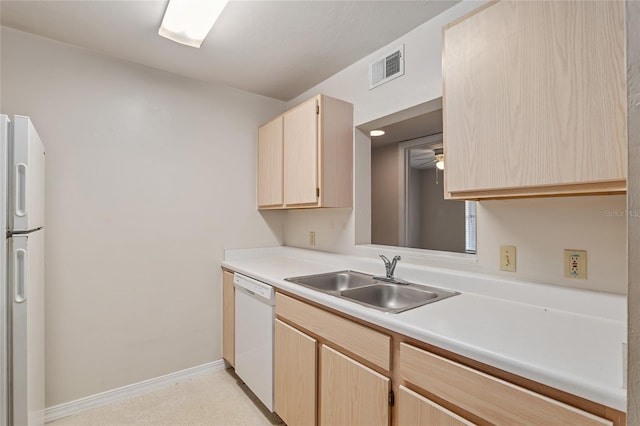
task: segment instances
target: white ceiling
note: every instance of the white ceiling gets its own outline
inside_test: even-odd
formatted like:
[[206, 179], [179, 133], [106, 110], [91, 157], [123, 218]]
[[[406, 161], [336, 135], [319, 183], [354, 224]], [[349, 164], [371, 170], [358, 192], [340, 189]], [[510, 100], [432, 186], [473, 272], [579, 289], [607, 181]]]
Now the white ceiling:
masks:
[[386, 1], [230, 1], [200, 50], [183, 46], [158, 36], [157, 32], [168, 0], [111, 0], [107, 1], [85, 0], [64, 1], [54, 0], [1, 0], [0, 4], [2, 25], [84, 47], [109, 55], [200, 80], [219, 83], [282, 100], [289, 100], [360, 59], [391, 42], [455, 4], [458, 0]]

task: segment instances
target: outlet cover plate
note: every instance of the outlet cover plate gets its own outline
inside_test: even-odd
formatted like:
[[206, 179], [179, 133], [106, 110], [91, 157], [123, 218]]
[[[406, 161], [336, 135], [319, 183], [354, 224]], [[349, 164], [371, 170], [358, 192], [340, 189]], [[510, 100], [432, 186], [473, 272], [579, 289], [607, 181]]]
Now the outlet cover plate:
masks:
[[500, 270], [510, 272], [516, 272], [516, 246], [501, 245], [500, 248]]
[[583, 250], [564, 249], [564, 274], [565, 278], [587, 279], [587, 252]]

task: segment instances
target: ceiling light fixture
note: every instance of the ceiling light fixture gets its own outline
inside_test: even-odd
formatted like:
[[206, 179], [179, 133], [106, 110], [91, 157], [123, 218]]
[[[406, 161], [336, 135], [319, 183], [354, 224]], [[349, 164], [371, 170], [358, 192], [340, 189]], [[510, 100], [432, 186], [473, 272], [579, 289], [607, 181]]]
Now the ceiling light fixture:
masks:
[[436, 167], [440, 170], [444, 170], [444, 155], [442, 154], [437, 154], [435, 155], [436, 161]]
[[199, 48], [205, 38], [208, 34], [229, 0], [170, 0], [167, 7], [162, 23], [158, 32], [159, 35], [178, 43], [197, 48]]
[[381, 136], [385, 134], [385, 131], [381, 130], [373, 130], [371, 131], [370, 132], [370, 136], [374, 137], [379, 136]]

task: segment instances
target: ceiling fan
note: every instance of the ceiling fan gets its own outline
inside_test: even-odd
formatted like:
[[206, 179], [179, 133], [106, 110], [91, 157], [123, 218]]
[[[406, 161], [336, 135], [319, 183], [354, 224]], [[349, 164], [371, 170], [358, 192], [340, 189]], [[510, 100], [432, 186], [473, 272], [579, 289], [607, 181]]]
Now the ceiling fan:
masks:
[[442, 170], [444, 169], [444, 159], [443, 148], [437, 148], [433, 149], [425, 148], [417, 148], [411, 150], [410, 157], [410, 165], [412, 168], [423, 169], [431, 168], [433, 164], [437, 169]]

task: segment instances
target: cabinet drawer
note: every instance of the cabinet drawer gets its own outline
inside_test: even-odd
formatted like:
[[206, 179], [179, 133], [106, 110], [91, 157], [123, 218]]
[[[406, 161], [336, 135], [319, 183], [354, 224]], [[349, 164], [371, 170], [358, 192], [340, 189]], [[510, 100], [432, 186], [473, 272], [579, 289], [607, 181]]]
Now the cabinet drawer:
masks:
[[604, 419], [478, 371], [404, 343], [400, 347], [400, 372], [401, 378], [450, 403], [491, 423], [498, 425], [613, 425], [611, 421]]
[[387, 371], [390, 369], [390, 336], [386, 335], [354, 322], [279, 293], [276, 293], [276, 313], [279, 317], [284, 318], [296, 324], [314, 334], [325, 339]]
[[474, 423], [470, 422], [441, 406], [401, 385], [399, 388], [398, 415], [398, 425], [403, 426], [426, 425], [451, 426], [474, 426]]

